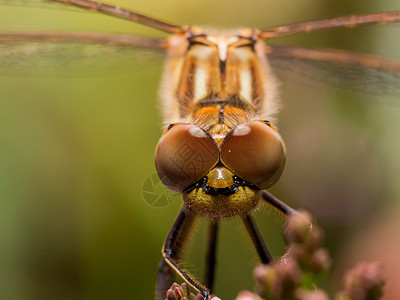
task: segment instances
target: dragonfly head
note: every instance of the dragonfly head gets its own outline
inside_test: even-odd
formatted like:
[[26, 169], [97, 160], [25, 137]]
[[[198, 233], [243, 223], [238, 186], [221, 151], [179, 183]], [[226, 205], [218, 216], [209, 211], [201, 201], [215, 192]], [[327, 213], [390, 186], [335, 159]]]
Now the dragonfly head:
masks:
[[172, 190], [183, 194], [183, 198], [186, 208], [200, 214], [215, 217], [226, 217], [245, 214], [257, 206], [260, 196], [260, 191], [273, 185], [279, 178], [284, 168], [286, 153], [284, 143], [276, 129], [269, 122], [259, 121], [250, 121], [238, 125], [226, 134], [221, 143], [217, 143], [209, 132], [194, 124], [180, 123], [170, 125], [164, 133], [157, 146], [155, 158], [157, 172], [163, 183]]

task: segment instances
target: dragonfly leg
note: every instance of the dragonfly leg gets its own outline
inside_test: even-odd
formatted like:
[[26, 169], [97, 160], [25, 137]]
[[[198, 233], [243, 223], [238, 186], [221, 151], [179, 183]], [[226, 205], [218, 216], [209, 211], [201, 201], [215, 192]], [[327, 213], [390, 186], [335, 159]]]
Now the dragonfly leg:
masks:
[[288, 216], [299, 213], [297, 211], [281, 201], [277, 198], [268, 192], [264, 190], [263, 192], [262, 190], [262, 199], [268, 204], [282, 213], [287, 217]]
[[165, 300], [166, 296], [166, 291], [170, 288], [174, 281], [175, 275], [175, 273], [173, 269], [167, 264], [163, 258], [162, 258], [159, 264], [157, 278], [155, 297], [156, 300]]
[[163, 259], [160, 264], [157, 277], [156, 296], [155, 300], [164, 300], [165, 298], [166, 292], [173, 282], [174, 274], [177, 274], [204, 297], [204, 300], [208, 300], [209, 290], [203, 286], [197, 281], [194, 279], [192, 275], [182, 269], [177, 262], [181, 257], [185, 243], [186, 243], [195, 220], [195, 216], [186, 212], [182, 209], [172, 227], [164, 243], [162, 250]]
[[[268, 192], [266, 191], [262, 191], [262, 199], [269, 205], [276, 209], [280, 212], [284, 214], [286, 218], [292, 215], [298, 214], [298, 212]], [[284, 235], [284, 240], [286, 245], [288, 248], [286, 253], [287, 255], [290, 251], [290, 246], [285, 236]]]
[[[246, 215], [243, 219], [243, 221], [263, 264], [267, 264], [272, 261], [272, 257], [261, 235], [253, 217], [250, 215]], [[276, 209], [282, 213], [287, 217], [294, 214], [298, 213], [297, 211], [281, 201], [267, 191], [262, 191], [262, 199], [269, 205]]]
[[216, 252], [217, 240], [219, 224], [218, 220], [214, 219], [212, 219], [209, 224], [208, 250], [207, 255], [206, 266], [206, 270], [205, 274], [206, 274], [205, 282], [211, 293], [213, 291], [215, 275], [216, 259]]
[[268, 264], [272, 261], [272, 257], [262, 237], [253, 217], [250, 215], [245, 215], [247, 216], [243, 217], [243, 221], [248, 232], [257, 251], [262, 263], [264, 264]]

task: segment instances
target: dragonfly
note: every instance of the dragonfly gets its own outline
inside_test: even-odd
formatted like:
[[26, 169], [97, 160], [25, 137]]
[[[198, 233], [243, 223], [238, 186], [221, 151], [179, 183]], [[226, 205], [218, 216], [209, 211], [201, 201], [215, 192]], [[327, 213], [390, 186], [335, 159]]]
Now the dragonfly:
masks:
[[[278, 83], [268, 61], [273, 58], [335, 64], [372, 71], [389, 76], [399, 76], [400, 62], [369, 55], [330, 49], [312, 49], [271, 45], [267, 41], [300, 33], [339, 28], [348, 28], [357, 26], [400, 22], [400, 12], [392, 12], [350, 16], [296, 23], [259, 29], [247, 28], [228, 33], [203, 29], [195, 26], [181, 26], [164, 22], [123, 8], [89, 0], [50, 0], [64, 4], [132, 21], [171, 34], [167, 39], [158, 39], [132, 35], [64, 33], [40, 32], [0, 33], [0, 41], [5, 44], [21, 41], [37, 41], [63, 43], [98, 43], [111, 44], [157, 52], [164, 51], [168, 54], [162, 85], [162, 107], [165, 130], [156, 148], [155, 163], [159, 177], [168, 188], [182, 195], [183, 205], [162, 247], [162, 259], [159, 267], [155, 299], [163, 299], [176, 273], [207, 300], [214, 289], [217, 238], [220, 219], [235, 217], [241, 218], [263, 264], [269, 264], [273, 259], [251, 214], [258, 206], [265, 204], [274, 208], [285, 215], [296, 214], [294, 210], [266, 190], [277, 182], [285, 166], [286, 151], [284, 142], [274, 124], [278, 105], [276, 97]], [[182, 247], [187, 241], [195, 220], [200, 216], [208, 216], [210, 225], [205, 282], [201, 283], [179, 265], [183, 255]]]

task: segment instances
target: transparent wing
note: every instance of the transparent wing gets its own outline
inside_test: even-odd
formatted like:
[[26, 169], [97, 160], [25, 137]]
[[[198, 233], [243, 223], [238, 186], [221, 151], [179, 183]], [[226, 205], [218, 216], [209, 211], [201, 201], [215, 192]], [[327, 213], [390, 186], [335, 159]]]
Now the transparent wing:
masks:
[[365, 54], [347, 52], [347, 51], [332, 49], [313, 49], [268, 45], [266, 48], [266, 54], [273, 68], [281, 72], [286, 76], [292, 77], [295, 76], [297, 80], [306, 80], [313, 83], [328, 85], [346, 89], [376, 94], [400, 95], [400, 62], [398, 61]]
[[299, 33], [306, 33], [319, 30], [324, 30], [338, 28], [351, 28], [357, 26], [394, 23], [400, 21], [400, 11], [395, 11], [389, 12], [371, 14], [343, 16], [334, 18], [330, 18], [318, 20], [308, 21], [288, 24], [262, 29], [259, 34], [260, 38], [265, 39], [291, 35]]
[[43, 7], [55, 9], [61, 9], [61, 6], [65, 6], [69, 8], [74, 8], [74, 7], [85, 10], [96, 12], [141, 24], [163, 31], [170, 33], [181, 33], [186, 30], [179, 26], [164, 22], [138, 13], [133, 11], [116, 6], [106, 4], [95, 1], [87, 0], [0, 0], [0, 4], [4, 4], [12, 6], [30, 6]]
[[52, 1], [44, 0], [0, 0], [0, 6], [11, 8], [25, 8], [44, 9], [47, 11], [51, 12], [55, 11], [55, 12], [59, 11], [63, 12], [65, 11], [77, 13], [83, 12], [87, 13], [87, 11], [85, 11], [79, 8], [74, 6], [64, 5], [63, 4]]
[[62, 75], [84, 76], [108, 73], [116, 73], [133, 71], [148, 67], [156, 63], [161, 62], [164, 57], [164, 44], [162, 40], [139, 37], [128, 35], [106, 34], [94, 34], [42, 33], [0, 33], [0, 76], [52, 76], [53, 74]]

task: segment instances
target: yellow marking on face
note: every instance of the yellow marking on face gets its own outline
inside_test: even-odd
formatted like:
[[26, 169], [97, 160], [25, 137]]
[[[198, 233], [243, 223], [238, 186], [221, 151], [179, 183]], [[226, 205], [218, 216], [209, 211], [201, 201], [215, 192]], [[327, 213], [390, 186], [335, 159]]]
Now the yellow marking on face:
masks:
[[213, 169], [207, 174], [207, 180], [208, 178], [207, 184], [212, 187], [217, 188], [225, 188], [230, 186], [234, 184], [233, 178], [234, 174], [226, 168], [224, 167], [217, 167]]

